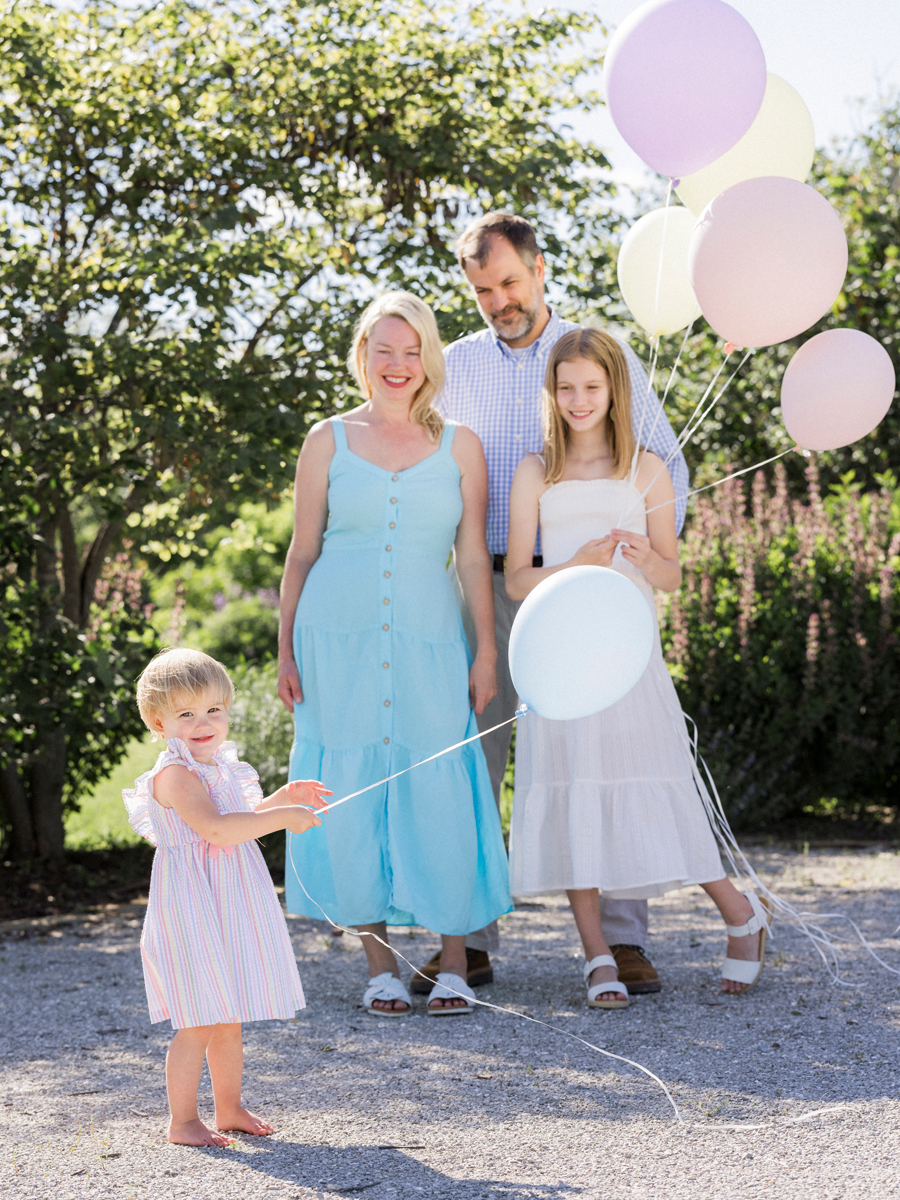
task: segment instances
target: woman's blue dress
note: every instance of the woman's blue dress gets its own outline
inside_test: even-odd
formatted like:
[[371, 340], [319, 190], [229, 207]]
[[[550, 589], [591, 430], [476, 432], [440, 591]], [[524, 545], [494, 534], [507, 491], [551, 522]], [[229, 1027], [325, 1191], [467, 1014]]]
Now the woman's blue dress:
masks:
[[[293, 642], [304, 698], [295, 708], [295, 736], [290, 765], [290, 779], [321, 779], [339, 799], [478, 733], [468, 691], [469, 652], [447, 565], [463, 510], [459, 470], [450, 450], [456, 426], [448, 421], [438, 450], [411, 468], [394, 474], [350, 452], [342, 420], [332, 419], [336, 450], [329, 469], [328, 522], [321, 555], [308, 575], [296, 612]], [[350, 924], [420, 925], [442, 934], [463, 935], [511, 910], [506, 853], [481, 743], [473, 742], [340, 806], [323, 817], [322, 826], [288, 837], [285, 890], [288, 912]]]

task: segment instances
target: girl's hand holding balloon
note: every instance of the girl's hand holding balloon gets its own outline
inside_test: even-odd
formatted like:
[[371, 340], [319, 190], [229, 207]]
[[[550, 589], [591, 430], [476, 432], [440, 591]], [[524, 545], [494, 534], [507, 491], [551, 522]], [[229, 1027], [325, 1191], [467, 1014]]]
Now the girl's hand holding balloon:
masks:
[[653, 553], [648, 536], [620, 529], [612, 529], [610, 536], [617, 545], [621, 545], [623, 558], [633, 566], [643, 570], [649, 556]]
[[569, 561], [568, 566], [581, 566], [586, 565], [593, 566], [610, 567], [614, 556], [617, 544], [611, 535], [598, 539], [593, 539], [580, 547]]

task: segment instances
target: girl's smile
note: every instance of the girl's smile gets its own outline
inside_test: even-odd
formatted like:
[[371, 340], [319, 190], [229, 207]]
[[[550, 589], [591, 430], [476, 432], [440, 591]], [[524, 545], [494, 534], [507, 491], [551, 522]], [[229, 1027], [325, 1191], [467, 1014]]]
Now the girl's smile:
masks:
[[182, 706], [168, 714], [157, 714], [153, 722], [154, 730], [166, 739], [178, 738], [185, 742], [196, 760], [205, 763], [211, 762], [216, 752], [228, 736], [228, 715], [225, 703], [215, 690], [210, 689], [198, 697], [182, 699]]
[[571, 430], [581, 432], [593, 429], [605, 421], [610, 410], [610, 384], [608, 374], [602, 366], [584, 358], [561, 362], [557, 368], [557, 386], [556, 399], [561, 414]]

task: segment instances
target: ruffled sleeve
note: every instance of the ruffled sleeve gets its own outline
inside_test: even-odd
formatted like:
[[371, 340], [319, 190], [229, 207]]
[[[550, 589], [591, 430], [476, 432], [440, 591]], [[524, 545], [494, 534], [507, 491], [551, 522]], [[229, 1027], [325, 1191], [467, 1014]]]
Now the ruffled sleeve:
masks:
[[237, 785], [243, 800], [249, 810], [254, 811], [264, 797], [257, 772], [251, 765], [239, 759], [236, 747], [233, 742], [225, 741], [216, 753], [216, 760], [223, 764], [229, 770]]
[[154, 845], [159, 844], [152, 818], [152, 808], [153, 800], [151, 784], [154, 777], [164, 768], [171, 765], [182, 765], [194, 770], [198, 767], [185, 743], [179, 739], [169, 739], [165, 750], [161, 752], [153, 768], [138, 778], [133, 789], [124, 789], [122, 794], [130, 823], [136, 832]]

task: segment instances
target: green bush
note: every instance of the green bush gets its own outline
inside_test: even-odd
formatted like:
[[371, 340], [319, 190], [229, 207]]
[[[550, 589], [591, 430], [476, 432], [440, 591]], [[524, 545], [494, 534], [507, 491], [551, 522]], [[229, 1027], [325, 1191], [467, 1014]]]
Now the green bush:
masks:
[[[240, 665], [231, 672], [236, 688], [236, 695], [230, 711], [230, 738], [234, 741], [240, 757], [257, 770], [264, 793], [268, 796], [287, 781], [290, 755], [294, 732], [294, 721], [276, 694], [277, 665], [274, 661], [259, 665]], [[265, 858], [276, 884], [284, 880], [285, 836], [282, 830], [259, 839]]]
[[701, 751], [710, 765], [726, 809], [737, 826], [747, 829], [801, 817], [827, 797], [854, 806], [861, 815], [867, 807], [895, 808], [900, 790], [900, 655], [895, 630], [900, 542], [892, 476], [883, 477], [881, 491], [864, 495], [849, 475], [823, 499], [814, 467], [809, 466], [807, 500], [790, 500], [784, 471], [778, 469], [771, 489], [760, 471], [750, 488], [734, 480], [697, 503], [684, 540], [684, 583], [661, 612], [664, 649], [686, 712], [698, 722]]
[[271, 662], [259, 666], [243, 665], [231, 671], [237, 693], [230, 711], [230, 737], [235, 743], [240, 757], [256, 769], [265, 794], [270, 794], [287, 781], [290, 754], [294, 733], [293, 720], [276, 694], [277, 680], [277, 663]]
[[273, 659], [277, 653], [279, 610], [269, 602], [255, 598], [237, 599], [210, 613], [185, 643], [202, 650], [231, 668], [243, 662], [262, 662]]
[[216, 528], [206, 535], [197, 555], [163, 573], [152, 590], [157, 609], [154, 624], [167, 645], [180, 644], [204, 650], [231, 668], [243, 662], [261, 663], [275, 657], [277, 649], [279, 586], [293, 527], [293, 510], [290, 501], [269, 510], [264, 504], [243, 503], [237, 518], [229, 525]]

